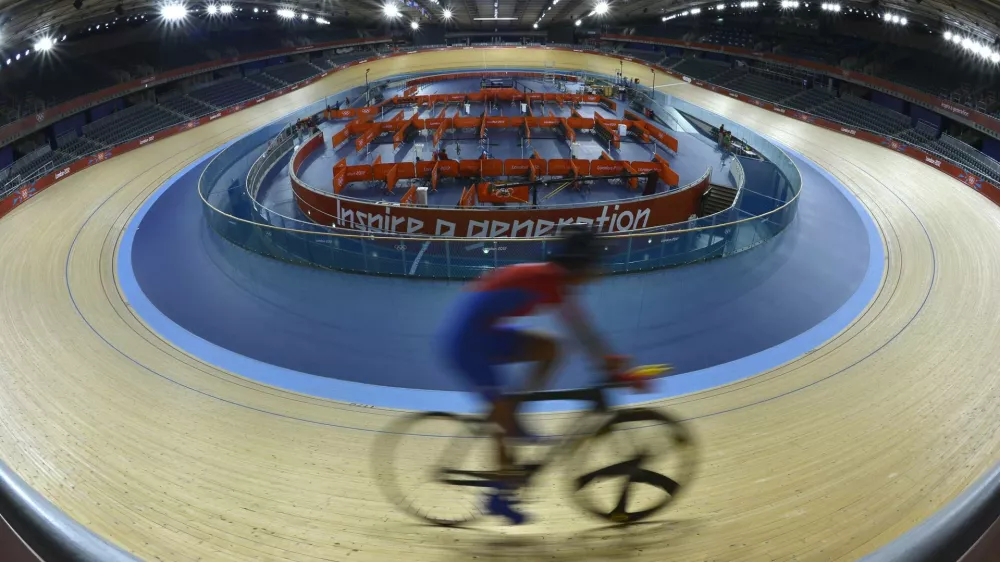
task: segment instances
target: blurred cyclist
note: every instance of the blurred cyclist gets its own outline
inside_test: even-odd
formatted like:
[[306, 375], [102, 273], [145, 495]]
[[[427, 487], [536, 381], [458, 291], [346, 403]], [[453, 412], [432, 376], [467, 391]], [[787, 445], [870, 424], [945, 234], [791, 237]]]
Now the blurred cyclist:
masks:
[[511, 493], [523, 472], [516, 468], [504, 445], [504, 439], [534, 439], [521, 426], [516, 417], [517, 402], [503, 395], [503, 382], [497, 371], [496, 365], [526, 362], [534, 363], [524, 390], [530, 392], [543, 389], [554, 370], [559, 353], [559, 342], [551, 336], [504, 324], [509, 319], [533, 315], [546, 306], [558, 308], [565, 323], [596, 362], [611, 377], [624, 369], [625, 359], [610, 354], [609, 349], [586, 320], [573, 297], [573, 288], [594, 279], [598, 271], [600, 252], [598, 235], [587, 225], [571, 225], [563, 229], [558, 249], [546, 263], [520, 264], [496, 269], [472, 284], [447, 324], [445, 341], [447, 357], [462, 377], [481, 393], [490, 406], [488, 419], [500, 426], [502, 433], [496, 434], [501, 478], [487, 500], [487, 509], [492, 514], [505, 516], [516, 524], [525, 522], [525, 515], [515, 509]]

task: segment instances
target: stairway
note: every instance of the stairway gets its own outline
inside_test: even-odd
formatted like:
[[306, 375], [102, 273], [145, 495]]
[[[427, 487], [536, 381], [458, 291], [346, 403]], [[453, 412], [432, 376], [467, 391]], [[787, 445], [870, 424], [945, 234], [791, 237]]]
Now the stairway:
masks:
[[712, 184], [703, 196], [702, 201], [702, 211], [700, 215], [703, 217], [715, 214], [730, 208], [733, 204], [737, 195], [737, 189], [724, 186]]

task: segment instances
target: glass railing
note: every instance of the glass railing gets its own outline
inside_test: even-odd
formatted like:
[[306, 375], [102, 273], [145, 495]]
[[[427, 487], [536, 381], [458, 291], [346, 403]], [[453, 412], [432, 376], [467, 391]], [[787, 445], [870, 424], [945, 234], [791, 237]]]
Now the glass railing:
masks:
[[[554, 247], [550, 238], [450, 238], [407, 236], [331, 228], [273, 215], [250, 201], [244, 189], [238, 189], [254, 162], [262, 155], [268, 144], [288, 123], [321, 110], [325, 105], [323, 101], [305, 107], [284, 119], [249, 134], [219, 153], [204, 170], [199, 184], [206, 220], [220, 236], [247, 250], [292, 263], [329, 269], [362, 273], [448, 279], [468, 279], [480, 276], [484, 271], [504, 265], [545, 261]], [[802, 178], [791, 159], [760, 135], [722, 117], [679, 100], [662, 99], [678, 109], [716, 126], [723, 124], [778, 166], [785, 176], [775, 179], [782, 185], [770, 186], [771, 192], [782, 194], [774, 209], [753, 217], [735, 207], [714, 215], [664, 227], [660, 231], [609, 235], [602, 255], [608, 271], [618, 273], [654, 270], [727, 256], [752, 248], [776, 236], [794, 219]], [[733, 177], [742, 177], [742, 169], [738, 168]]]

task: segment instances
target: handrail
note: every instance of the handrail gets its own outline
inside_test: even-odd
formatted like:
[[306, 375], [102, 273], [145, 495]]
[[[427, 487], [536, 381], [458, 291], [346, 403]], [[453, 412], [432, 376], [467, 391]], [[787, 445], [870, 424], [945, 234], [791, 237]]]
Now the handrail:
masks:
[[997, 464], [964, 490], [961, 494], [918, 525], [875, 552], [861, 559], [862, 562], [947, 562], [959, 560], [994, 523], [1000, 519], [1000, 464]]
[[0, 511], [9, 525], [43, 561], [104, 562], [138, 562], [137, 558], [104, 540], [60, 510], [25, 482], [8, 466], [0, 460]]

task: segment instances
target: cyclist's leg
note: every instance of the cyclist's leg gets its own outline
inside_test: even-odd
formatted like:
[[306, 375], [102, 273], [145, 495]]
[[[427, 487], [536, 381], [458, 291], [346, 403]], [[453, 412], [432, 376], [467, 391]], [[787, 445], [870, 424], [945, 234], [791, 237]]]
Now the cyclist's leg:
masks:
[[558, 363], [560, 352], [559, 344], [557, 339], [547, 334], [526, 330], [514, 330], [515, 333], [509, 336], [517, 339], [516, 344], [510, 346], [512, 352], [508, 357], [507, 363], [513, 363], [530, 362], [532, 366], [525, 383], [524, 391], [529, 392], [539, 391], [545, 388]]
[[508, 421], [513, 417], [507, 414], [511, 401], [503, 396], [501, 380], [493, 364], [498, 353], [503, 353], [502, 349], [497, 349], [498, 344], [503, 343], [500, 339], [493, 337], [492, 330], [461, 327], [453, 332], [448, 339], [446, 353], [453, 367], [488, 405], [487, 419], [501, 426], [503, 432], [496, 433], [493, 437], [496, 442], [497, 460], [499, 470], [509, 470], [515, 465], [503, 443], [505, 435], [512, 427]]

